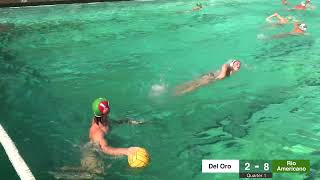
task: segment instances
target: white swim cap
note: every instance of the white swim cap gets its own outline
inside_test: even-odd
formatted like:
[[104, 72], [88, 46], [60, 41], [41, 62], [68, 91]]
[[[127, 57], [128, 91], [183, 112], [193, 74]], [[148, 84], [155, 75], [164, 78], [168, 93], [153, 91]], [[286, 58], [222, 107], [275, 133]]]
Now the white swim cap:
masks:
[[307, 30], [307, 25], [303, 23], [298, 26], [300, 30], [305, 31]]
[[232, 67], [233, 67], [234, 63], [238, 61], [239, 63], [240, 61], [236, 59], [230, 59], [229, 62], [229, 66]]

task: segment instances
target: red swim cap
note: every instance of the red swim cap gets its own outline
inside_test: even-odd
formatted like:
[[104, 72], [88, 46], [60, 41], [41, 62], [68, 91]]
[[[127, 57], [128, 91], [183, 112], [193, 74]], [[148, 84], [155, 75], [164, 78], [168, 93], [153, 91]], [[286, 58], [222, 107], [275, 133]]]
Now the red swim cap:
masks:
[[110, 111], [109, 102], [106, 98], [97, 98], [92, 104], [92, 109], [94, 113], [94, 114], [96, 117], [100, 117], [104, 114], [109, 112]]

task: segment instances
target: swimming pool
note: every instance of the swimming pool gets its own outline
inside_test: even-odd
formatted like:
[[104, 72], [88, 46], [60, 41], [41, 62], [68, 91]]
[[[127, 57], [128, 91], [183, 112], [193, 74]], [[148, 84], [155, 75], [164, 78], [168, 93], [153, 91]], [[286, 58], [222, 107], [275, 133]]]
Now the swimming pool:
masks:
[[[205, 9], [195, 12], [183, 12], [194, 7], [195, 1], [163, 1], [98, 3], [0, 9], [1, 37], [0, 69], [1, 101], [0, 112], [2, 116], [0, 121], [15, 142], [20, 152], [30, 167], [37, 179], [52, 179], [48, 172], [67, 165], [79, 165], [80, 157], [80, 149], [88, 140], [88, 130], [92, 114], [90, 107], [92, 100], [100, 96], [107, 96], [110, 100], [112, 119], [132, 118], [150, 122], [139, 126], [115, 126], [107, 137], [109, 143], [116, 147], [143, 146], [150, 152], [152, 162], [148, 168], [141, 170], [127, 168], [126, 158], [117, 158], [103, 157], [105, 163], [110, 165], [104, 178], [113, 179], [238, 179], [238, 174], [201, 174], [201, 159], [311, 159], [313, 169], [319, 170], [318, 144], [320, 140], [319, 127], [320, 99], [319, 95], [320, 75], [318, 60], [320, 56], [319, 50], [319, 11], [287, 12], [279, 2], [270, 2], [266, 0], [246, 1], [202, 1]], [[174, 96], [172, 92], [177, 85], [194, 79], [207, 72], [217, 69], [230, 58], [239, 58], [243, 62], [241, 71], [232, 77], [181, 96]], [[265, 17], [275, 12], [285, 15], [292, 15], [308, 24], [308, 36], [265, 41], [258, 38], [261, 34], [270, 35], [289, 31], [293, 28], [289, 25], [278, 28], [266, 27]], [[6, 179], [14, 179], [18, 178], [1, 148], [1, 166], [0, 176]], [[302, 174], [276, 174], [273, 179], [304, 179]], [[151, 91], [154, 84], [166, 88], [160, 92]]]

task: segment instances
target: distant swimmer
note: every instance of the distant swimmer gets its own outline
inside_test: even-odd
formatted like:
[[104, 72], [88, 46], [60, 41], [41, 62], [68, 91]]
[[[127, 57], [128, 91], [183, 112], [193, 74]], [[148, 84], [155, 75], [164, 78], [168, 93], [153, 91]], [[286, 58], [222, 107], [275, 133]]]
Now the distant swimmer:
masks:
[[201, 10], [203, 7], [204, 6], [200, 3], [198, 3], [190, 10], [179, 11], [176, 13], [191, 13], [192, 12]]
[[287, 33], [277, 34], [279, 35], [274, 35], [270, 38], [273, 39], [283, 38], [286, 37], [291, 36], [304, 35], [307, 30], [307, 25], [304, 23], [294, 23], [294, 28], [291, 32]]
[[[290, 16], [284, 17], [281, 16], [277, 13], [275, 13], [266, 18], [266, 21], [273, 24], [274, 25], [282, 25], [290, 23], [297, 21], [294, 17]], [[274, 18], [276, 18], [276, 21], [273, 21]]]
[[283, 5], [293, 5], [287, 1], [289, 0], [281, 0]]
[[301, 10], [314, 9], [315, 7], [311, 5], [311, 0], [305, 0], [307, 1], [303, 1], [299, 4], [288, 10]]
[[297, 10], [306, 10], [307, 6], [306, 8], [306, 3], [305, 2], [301, 2], [301, 3], [297, 5], [292, 9]]
[[288, 5], [288, 1], [286, 0], [281, 0], [283, 5]]
[[195, 7], [192, 8], [192, 11], [197, 11], [202, 9], [203, 7], [201, 3], [197, 3]]
[[220, 71], [215, 72], [211, 72], [202, 76], [201, 78], [184, 84], [177, 87], [176, 91], [176, 95], [184, 94], [202, 86], [206, 85], [216, 80], [221, 80], [225, 78], [226, 77], [228, 77], [234, 73], [240, 70], [241, 64], [241, 63], [239, 60], [233, 59], [231, 60], [225, 64], [223, 64], [220, 70]]

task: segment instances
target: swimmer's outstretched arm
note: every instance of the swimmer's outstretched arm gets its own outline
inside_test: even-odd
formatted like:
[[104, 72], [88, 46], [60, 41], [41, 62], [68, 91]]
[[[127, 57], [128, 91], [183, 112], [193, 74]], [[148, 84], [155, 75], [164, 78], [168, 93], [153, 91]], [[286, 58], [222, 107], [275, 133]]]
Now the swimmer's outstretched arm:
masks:
[[271, 19], [276, 16], [278, 17], [280, 15], [277, 13], [275, 13], [271, 15], [266, 18], [266, 21], [271, 22]]
[[271, 22], [271, 20], [274, 16], [275, 17], [280, 21], [285, 20], [285, 18], [281, 16], [277, 13], [275, 13], [273, 14], [265, 19], [267, 20], [265, 21]]
[[224, 64], [222, 65], [219, 75], [214, 79], [220, 80], [225, 78], [227, 74], [228, 65]]
[[197, 11], [203, 9], [199, 7], [194, 7], [193, 6], [192, 11]]
[[129, 148], [116, 148], [109, 146], [108, 145], [105, 139], [104, 138], [102, 133], [100, 133], [99, 135], [98, 133], [99, 139], [99, 145], [102, 151], [107, 154], [110, 155], [117, 156], [121, 156], [128, 155], [129, 153]]

